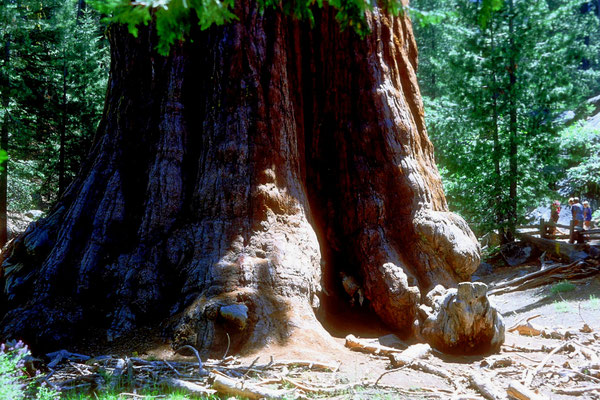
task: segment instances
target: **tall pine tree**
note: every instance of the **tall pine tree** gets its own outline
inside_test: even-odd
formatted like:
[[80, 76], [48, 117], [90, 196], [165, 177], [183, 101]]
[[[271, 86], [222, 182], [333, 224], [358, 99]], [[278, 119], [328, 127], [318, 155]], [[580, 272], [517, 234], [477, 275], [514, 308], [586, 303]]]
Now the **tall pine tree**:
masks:
[[[583, 68], [584, 59], [596, 64], [599, 42], [585, 38], [598, 38], [598, 22], [593, 14], [581, 14], [581, 1], [565, 1], [554, 5], [542, 0], [527, 1], [517, 0], [498, 1], [486, 4], [468, 0], [444, 1], [414, 0], [413, 7], [445, 12], [446, 19], [434, 28], [418, 26], [416, 35], [421, 47], [421, 77], [430, 132], [437, 149], [437, 155], [451, 205], [477, 227], [480, 232], [495, 228], [500, 229], [506, 241], [511, 239], [511, 233], [528, 206], [549, 195], [549, 189], [556, 178], [558, 146], [553, 121], [560, 112], [581, 102], [598, 81], [597, 68]], [[440, 45], [433, 48], [432, 41]]]

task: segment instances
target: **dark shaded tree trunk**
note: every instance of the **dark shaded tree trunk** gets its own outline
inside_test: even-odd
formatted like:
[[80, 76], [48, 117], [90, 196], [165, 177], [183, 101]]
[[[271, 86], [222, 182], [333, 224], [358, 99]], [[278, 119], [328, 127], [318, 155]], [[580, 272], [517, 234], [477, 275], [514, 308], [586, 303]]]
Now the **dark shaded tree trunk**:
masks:
[[18, 336], [48, 347], [66, 338], [90, 335], [83, 326], [113, 338], [141, 326], [161, 326], [176, 344], [190, 343], [207, 350], [220, 348], [229, 333], [234, 351], [247, 351], [271, 342], [290, 343], [299, 335], [328, 340], [313, 312], [325, 296], [323, 286], [333, 295], [340, 271], [358, 278], [370, 306], [390, 327], [405, 335], [411, 331], [421, 297], [435, 284], [450, 286], [468, 278], [479, 262], [479, 245], [463, 220], [449, 213], [424, 124], [423, 111], [415, 73], [417, 52], [409, 19], [388, 17], [376, 8], [368, 18], [373, 33], [363, 40], [351, 32], [340, 32], [331, 9], [318, 12], [314, 29], [273, 11], [262, 12], [244, 0], [236, 8], [239, 22], [195, 34], [192, 41], [176, 46], [167, 59], [152, 51], [156, 41], [151, 26], [135, 39], [118, 26], [111, 29], [112, 60], [111, 75], [104, 116], [86, 166], [70, 186], [52, 213], [17, 239], [6, 255], [2, 336]]
[[87, 6], [85, 0], [78, 0], [77, 3], [77, 12], [76, 17], [78, 24], [79, 22], [83, 16]]
[[517, 220], [517, 204], [518, 168], [518, 132], [517, 119], [516, 88], [517, 79], [516, 76], [516, 54], [514, 20], [514, 4], [513, 0], [508, 0], [509, 10], [509, 49], [510, 53], [509, 58], [509, 75], [508, 96], [509, 118], [509, 195], [508, 214], [509, 230], [508, 232], [510, 241], [514, 240]]
[[[494, 209], [496, 226], [499, 227], [498, 232], [502, 242], [504, 243], [509, 241], [507, 237], [504, 222], [506, 218], [506, 213], [502, 199], [503, 199], [502, 191], [503, 191], [500, 163], [502, 151], [499, 135], [499, 122], [498, 105], [499, 91], [497, 74], [494, 68], [492, 74], [493, 90], [492, 97], [492, 124], [493, 146], [493, 159], [495, 178]], [[493, 14], [489, 29], [490, 33], [491, 54], [495, 54], [495, 39], [496, 33], [494, 27]]]
[[67, 77], [68, 71], [66, 55], [66, 49], [63, 49], [63, 54], [62, 89], [62, 99], [61, 108], [62, 114], [60, 130], [59, 145], [58, 179], [58, 197], [60, 198], [64, 192], [66, 184], [66, 173], [65, 168], [66, 146], [67, 124], [68, 117], [67, 110]]
[[[10, 98], [10, 78], [9, 73], [11, 40], [10, 35], [6, 39], [3, 50], [4, 66], [6, 73], [1, 76], [2, 81], [0, 83], [2, 90], [2, 106], [4, 110], [4, 115], [0, 132], [0, 150], [8, 152], [9, 133], [8, 126], [10, 122], [9, 110], [8, 110]], [[8, 189], [7, 181], [8, 175], [8, 161], [0, 161], [0, 251], [4, 246], [8, 239], [7, 199]]]

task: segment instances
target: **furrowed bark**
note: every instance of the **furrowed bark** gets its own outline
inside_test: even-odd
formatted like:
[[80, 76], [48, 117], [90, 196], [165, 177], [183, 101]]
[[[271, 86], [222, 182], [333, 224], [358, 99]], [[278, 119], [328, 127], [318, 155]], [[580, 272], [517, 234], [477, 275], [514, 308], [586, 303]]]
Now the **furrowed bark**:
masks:
[[86, 337], [81, 326], [90, 325], [111, 339], [140, 327], [161, 325], [177, 346], [189, 343], [206, 351], [222, 348], [232, 338], [232, 351], [249, 351], [273, 342], [287, 344], [300, 335], [328, 342], [328, 336], [313, 314], [323, 296], [322, 283], [332, 288], [340, 271], [359, 278], [369, 305], [387, 323], [399, 332], [410, 332], [421, 293], [439, 282], [449, 287], [468, 277], [478, 264], [479, 249], [472, 233], [461, 218], [449, 213], [427, 135], [416, 77], [416, 47], [408, 19], [388, 17], [377, 8], [367, 17], [373, 33], [363, 40], [350, 31], [340, 32], [331, 9], [318, 10], [314, 30], [275, 11], [260, 12], [253, 2], [243, 1], [236, 5], [237, 22], [193, 34], [194, 40], [176, 46], [169, 57], [160, 57], [152, 50], [157, 41], [151, 25], [135, 39], [118, 26], [111, 29], [112, 58], [111, 75], [104, 116], [87, 164], [50, 215], [17, 239], [4, 257], [7, 308], [2, 321], [2, 336], [19, 335], [46, 347], [68, 337]]

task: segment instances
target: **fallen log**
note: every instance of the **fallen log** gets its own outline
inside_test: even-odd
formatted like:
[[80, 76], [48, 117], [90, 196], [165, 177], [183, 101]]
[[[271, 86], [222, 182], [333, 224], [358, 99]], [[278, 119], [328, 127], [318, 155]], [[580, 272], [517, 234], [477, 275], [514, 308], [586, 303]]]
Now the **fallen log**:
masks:
[[536, 237], [532, 235], [524, 233], [517, 233], [517, 236], [523, 241], [532, 244], [542, 252], [546, 252], [548, 256], [553, 256], [564, 262], [568, 263], [580, 260], [588, 256], [586, 252], [581, 250], [586, 247], [583, 245], [577, 245], [566, 242], [542, 238]]
[[496, 295], [533, 288], [564, 280], [572, 280], [584, 278], [600, 273], [600, 266], [582, 261], [577, 261], [567, 265], [556, 265], [543, 270], [540, 270], [495, 286], [492, 290], [488, 291], [488, 295]]

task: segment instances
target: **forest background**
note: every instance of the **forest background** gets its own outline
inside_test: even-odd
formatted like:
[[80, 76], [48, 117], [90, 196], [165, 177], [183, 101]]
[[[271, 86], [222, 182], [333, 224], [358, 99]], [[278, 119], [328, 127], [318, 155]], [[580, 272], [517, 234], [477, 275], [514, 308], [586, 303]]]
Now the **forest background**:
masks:
[[[595, 210], [600, 199], [600, 121], [594, 123], [600, 101], [586, 101], [600, 94], [600, 0], [496, 0], [489, 2], [473, 0], [413, 0], [407, 12], [411, 13], [419, 49], [419, 79], [426, 110], [426, 119], [450, 208], [464, 217], [478, 236], [496, 229], [509, 240], [511, 228], [523, 221], [531, 209], [557, 198], [564, 204], [567, 197], [577, 195], [590, 201]], [[29, 210], [47, 211], [65, 190], [87, 154], [103, 110], [110, 60], [102, 16], [82, 0], [0, 0], [0, 7], [0, 189], [0, 245], [4, 243], [3, 233], [7, 212], [23, 213]]]

